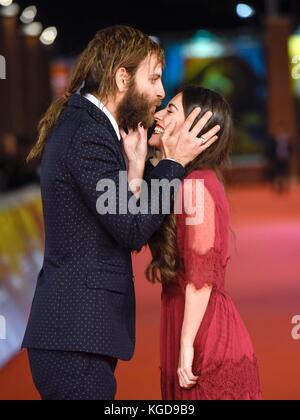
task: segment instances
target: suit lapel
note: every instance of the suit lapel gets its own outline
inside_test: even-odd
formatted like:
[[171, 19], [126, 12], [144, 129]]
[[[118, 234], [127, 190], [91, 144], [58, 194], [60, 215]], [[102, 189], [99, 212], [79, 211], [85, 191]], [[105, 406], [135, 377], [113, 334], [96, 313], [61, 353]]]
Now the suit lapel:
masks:
[[86, 109], [90, 116], [105, 127], [112, 135], [120, 153], [125, 167], [127, 167], [126, 160], [123, 153], [122, 144], [122, 140], [120, 141], [113, 126], [112, 125], [108, 117], [95, 105], [90, 101], [84, 97], [79, 94], [75, 94], [71, 96], [69, 101], [69, 105], [80, 108]]

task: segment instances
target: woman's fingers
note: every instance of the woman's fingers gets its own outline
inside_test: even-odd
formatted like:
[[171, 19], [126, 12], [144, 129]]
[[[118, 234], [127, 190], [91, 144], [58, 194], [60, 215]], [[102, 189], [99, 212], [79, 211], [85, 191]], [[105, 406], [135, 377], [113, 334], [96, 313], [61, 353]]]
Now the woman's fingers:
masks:
[[120, 128], [120, 132], [122, 139], [125, 139], [127, 136], [128, 135], [124, 130]]
[[182, 373], [181, 375], [180, 373], [179, 378], [179, 382], [181, 387], [185, 389], [187, 389], [191, 386], [187, 384], [189, 383], [188, 382], [187, 380]]
[[205, 139], [207, 141], [211, 140], [213, 138], [218, 134], [221, 129], [222, 128], [218, 125], [216, 125], [209, 131], [201, 136], [201, 139]]
[[141, 137], [142, 138], [148, 137], [147, 136], [147, 131], [143, 126], [141, 122], [138, 126], [138, 131]]
[[202, 153], [206, 150], [213, 144], [217, 141], [219, 137], [217, 136], [214, 137], [205, 143], [203, 144], [200, 139], [199, 148], [199, 154]]
[[192, 386], [196, 385], [196, 384], [198, 380], [198, 378], [194, 377], [194, 375], [190, 372], [183, 372], [186, 383], [190, 386]]
[[190, 131], [190, 134], [192, 138], [196, 138], [206, 125], [212, 117], [213, 115], [213, 113], [209, 111], [205, 113], [197, 123], [194, 128]]
[[[186, 133], [188, 133], [190, 130], [195, 121], [195, 120], [199, 115], [201, 111], [201, 109], [202, 108], [198, 107], [194, 109], [187, 118], [183, 126], [182, 132], [183, 131]], [[198, 134], [200, 132], [199, 130]]]
[[185, 385], [184, 384], [184, 382], [180, 374], [178, 373], [179, 384], [182, 389]]
[[122, 138], [125, 139], [135, 134], [135, 135], [139, 134], [138, 138], [143, 139], [147, 138], [147, 131], [143, 126], [141, 122], [138, 126], [137, 130], [129, 129], [127, 134], [125, 131], [125, 130], [120, 128], [120, 133]]
[[199, 378], [192, 373], [191, 369], [179, 369], [178, 372], [179, 380], [181, 383], [181, 387], [189, 389], [196, 385]]
[[185, 378], [183, 378], [182, 383], [183, 383], [182, 388], [186, 389], [190, 389], [194, 387], [195, 386], [197, 382], [186, 381], [188, 380]]
[[196, 382], [198, 381], [199, 377], [194, 375], [191, 369], [187, 371], [186, 370], [186, 374], [187, 376], [189, 381]]

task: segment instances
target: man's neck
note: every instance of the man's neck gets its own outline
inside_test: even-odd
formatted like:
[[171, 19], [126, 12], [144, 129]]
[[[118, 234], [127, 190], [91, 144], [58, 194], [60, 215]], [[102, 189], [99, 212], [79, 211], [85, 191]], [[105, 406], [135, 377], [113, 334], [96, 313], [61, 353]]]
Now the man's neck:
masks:
[[111, 98], [105, 100], [100, 98], [97, 94], [93, 93], [91, 94], [94, 96], [104, 105], [114, 118], [116, 121], [117, 119], [117, 112], [116, 114], [117, 106], [116, 101], [111, 99]]
[[162, 154], [160, 150], [156, 149], [155, 148], [154, 155], [151, 160], [152, 165], [156, 167], [162, 158]]
[[154, 155], [155, 159], [160, 160], [162, 159], [162, 152], [158, 149], [156, 147]]

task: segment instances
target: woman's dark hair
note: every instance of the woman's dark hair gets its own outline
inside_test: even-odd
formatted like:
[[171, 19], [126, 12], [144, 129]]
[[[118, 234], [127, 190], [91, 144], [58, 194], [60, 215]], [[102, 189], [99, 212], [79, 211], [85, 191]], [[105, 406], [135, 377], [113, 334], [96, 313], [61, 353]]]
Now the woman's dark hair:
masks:
[[[190, 85], [181, 89], [184, 112], [186, 117], [197, 107], [201, 107], [201, 113], [195, 122], [193, 127], [205, 113], [209, 111], [213, 112], [213, 116], [199, 135], [203, 135], [216, 125], [221, 125], [221, 130], [218, 134], [219, 139], [214, 144], [199, 155], [186, 167], [186, 177], [195, 170], [204, 169], [213, 169], [217, 174], [219, 179], [223, 181], [224, 172], [228, 166], [233, 137], [233, 126], [232, 115], [230, 107], [226, 100], [219, 94], [208, 89], [198, 86]], [[178, 280], [178, 272], [180, 268], [180, 257], [177, 246], [176, 223], [176, 218], [174, 213], [166, 217], [161, 229], [155, 233], [149, 241], [149, 245], [152, 255], [152, 260], [146, 272], [147, 278], [150, 282], [154, 283], [158, 281], [162, 283], [176, 283]]]

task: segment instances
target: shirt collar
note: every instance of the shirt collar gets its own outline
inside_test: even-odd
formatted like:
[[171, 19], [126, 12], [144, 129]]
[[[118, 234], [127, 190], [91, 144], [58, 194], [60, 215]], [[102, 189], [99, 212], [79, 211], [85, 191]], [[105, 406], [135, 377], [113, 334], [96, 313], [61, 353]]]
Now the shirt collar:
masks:
[[118, 125], [114, 117], [101, 101], [93, 95], [91, 94], [87, 94], [83, 96], [91, 102], [96, 106], [107, 116], [111, 123], [116, 133], [119, 140], [120, 142], [121, 138], [121, 137]]

